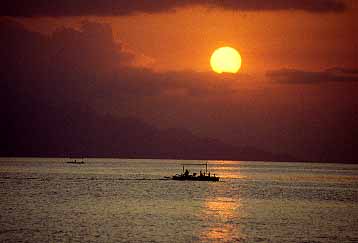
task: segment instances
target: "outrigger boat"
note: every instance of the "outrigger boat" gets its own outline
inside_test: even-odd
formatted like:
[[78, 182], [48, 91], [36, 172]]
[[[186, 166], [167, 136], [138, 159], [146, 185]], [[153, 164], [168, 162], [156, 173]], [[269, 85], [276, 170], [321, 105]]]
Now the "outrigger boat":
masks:
[[[214, 174], [213, 173], [213, 177], [207, 169], [208, 165], [209, 164], [205, 163], [203, 164], [182, 164], [183, 172], [182, 174], [177, 174], [172, 177], [173, 180], [181, 180], [200, 181], [219, 181], [220, 177], [218, 177]], [[200, 170], [199, 176], [197, 173], [190, 174], [188, 169], [185, 169], [185, 166], [191, 166], [193, 165], [198, 165], [202, 166], [205, 165], [205, 171], [203, 174]]]

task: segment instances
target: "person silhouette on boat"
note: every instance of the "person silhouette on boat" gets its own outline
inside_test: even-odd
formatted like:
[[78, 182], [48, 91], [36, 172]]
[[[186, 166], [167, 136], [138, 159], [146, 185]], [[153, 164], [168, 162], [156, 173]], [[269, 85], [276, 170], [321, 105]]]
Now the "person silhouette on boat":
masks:
[[184, 175], [184, 176], [188, 176], [189, 174], [188, 168], [187, 170], [186, 168]]
[[200, 177], [204, 176], [203, 175], [201, 169], [200, 172]]

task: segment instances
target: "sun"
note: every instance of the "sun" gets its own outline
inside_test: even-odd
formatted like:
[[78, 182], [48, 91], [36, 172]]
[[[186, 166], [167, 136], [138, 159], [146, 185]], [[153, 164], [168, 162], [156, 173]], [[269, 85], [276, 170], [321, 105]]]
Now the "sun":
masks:
[[237, 73], [239, 70], [241, 66], [241, 61], [242, 63], [241, 57], [238, 51], [235, 49], [231, 47], [225, 46], [226, 47], [221, 47], [215, 50], [212, 55], [210, 60], [210, 64], [214, 72], [221, 74], [222, 73]]

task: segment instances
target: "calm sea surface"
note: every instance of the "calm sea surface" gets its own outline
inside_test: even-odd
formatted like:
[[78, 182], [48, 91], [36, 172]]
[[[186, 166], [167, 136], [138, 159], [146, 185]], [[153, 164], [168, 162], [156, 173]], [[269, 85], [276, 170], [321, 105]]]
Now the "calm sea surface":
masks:
[[[358, 165], [340, 164], [249, 162], [229, 161], [209, 161], [209, 170], [222, 178], [222, 182], [195, 182], [166, 180], [162, 178], [181, 172], [181, 161], [152, 160], [102, 159], [86, 159], [84, 164], [67, 164], [64, 159], [9, 159], [1, 158], [0, 163], [0, 242], [200, 242], [324, 242], [358, 242]], [[193, 166], [190, 171], [198, 171], [203, 168]], [[185, 161], [185, 163], [196, 163], [199, 161]]]

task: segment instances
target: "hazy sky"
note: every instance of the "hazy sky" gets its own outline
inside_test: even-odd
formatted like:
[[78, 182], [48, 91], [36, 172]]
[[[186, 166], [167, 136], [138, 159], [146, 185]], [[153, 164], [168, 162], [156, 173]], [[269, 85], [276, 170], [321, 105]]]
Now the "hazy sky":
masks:
[[[332, 160], [357, 161], [358, 156], [353, 153], [357, 145], [358, 96], [358, 7], [356, 1], [321, 0], [225, 1], [204, 0], [190, 1], [111, 1], [107, 0], [79, 1], [25, 1], [15, 0], [6, 2], [1, 9], [0, 35], [3, 70], [0, 77], [2, 84], [2, 109], [7, 118], [1, 126], [9, 135], [29, 133], [22, 143], [13, 138], [1, 154], [12, 154], [41, 153], [39, 140], [34, 141], [32, 131], [37, 131], [36, 136], [44, 136], [42, 144], [52, 144], [45, 148], [57, 155], [65, 149], [57, 149], [74, 128], [99, 136], [106, 134], [102, 139], [121, 137], [120, 141], [129, 141], [132, 134], [121, 119], [130, 117], [142, 122], [134, 127], [153, 126], [166, 144], [172, 131], [174, 136], [180, 136], [168, 128], [182, 129], [194, 136], [219, 140], [231, 146], [250, 147], [277, 154], [287, 154], [300, 160]], [[216, 48], [227, 45], [236, 48], [242, 56], [242, 67], [239, 73], [232, 75], [219, 75], [212, 72], [209, 63], [210, 56]], [[96, 156], [97, 141], [95, 137], [88, 138], [79, 132], [77, 139], [82, 139], [89, 146], [75, 151], [89, 151]], [[136, 153], [149, 154], [163, 145], [159, 141], [156, 147], [148, 147], [149, 142], [143, 144], [144, 150], [127, 147]], [[82, 112], [94, 122], [93, 126], [84, 128], [86, 120], [77, 115]], [[41, 130], [49, 117], [58, 121]], [[63, 137], [55, 143], [56, 131], [62, 131]], [[117, 147], [113, 145], [106, 153], [115, 155]], [[75, 126], [72, 121], [66, 122], [72, 116], [81, 121]], [[112, 118], [109, 127], [103, 116]], [[209, 150], [213, 149], [209, 141], [204, 147]], [[27, 149], [30, 144], [37, 144], [33, 150]], [[182, 141], [194, 141], [183, 135]], [[181, 156], [190, 157], [188, 153], [183, 152]]]

